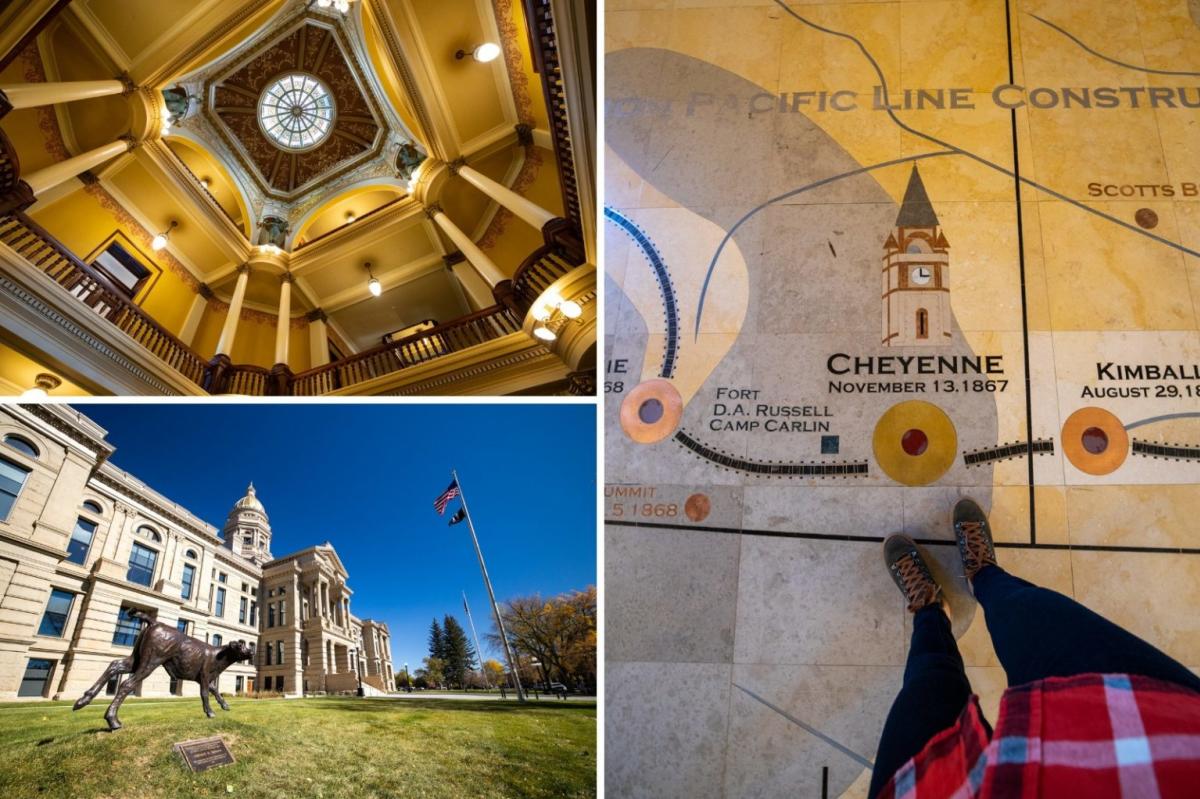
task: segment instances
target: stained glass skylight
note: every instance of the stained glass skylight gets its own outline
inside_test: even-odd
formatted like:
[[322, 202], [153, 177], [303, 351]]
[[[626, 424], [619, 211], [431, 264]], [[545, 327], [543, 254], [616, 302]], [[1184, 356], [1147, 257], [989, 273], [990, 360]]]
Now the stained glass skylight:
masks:
[[316, 77], [303, 73], [291, 73], [281, 77], [266, 88], [260, 98], [258, 109], [260, 124], [269, 138], [284, 149], [298, 151], [310, 149], [326, 139], [332, 128], [335, 109], [333, 99], [326, 87]]

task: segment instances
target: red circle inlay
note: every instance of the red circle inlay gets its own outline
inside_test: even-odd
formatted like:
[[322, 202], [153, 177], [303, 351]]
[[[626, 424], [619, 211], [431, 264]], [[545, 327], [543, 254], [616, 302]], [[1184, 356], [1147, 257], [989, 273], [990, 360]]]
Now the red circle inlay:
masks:
[[902, 435], [901, 442], [901, 446], [906, 453], [911, 456], [918, 456], [925, 452], [928, 446], [928, 437], [922, 430], [916, 429], [910, 429]]
[[1082, 434], [1082, 444], [1085, 450], [1092, 454], [1101, 454], [1108, 448], [1109, 442], [1107, 434], [1101, 429], [1097, 427], [1088, 427]]

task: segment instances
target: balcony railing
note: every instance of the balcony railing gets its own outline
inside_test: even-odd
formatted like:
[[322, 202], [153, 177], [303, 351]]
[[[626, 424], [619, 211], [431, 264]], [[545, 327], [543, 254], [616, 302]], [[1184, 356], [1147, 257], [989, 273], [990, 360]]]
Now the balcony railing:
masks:
[[521, 330], [521, 322], [509, 309], [496, 305], [401, 339], [356, 354], [348, 358], [295, 375], [290, 382], [291, 394], [297, 396], [313, 396], [326, 394], [380, 377], [494, 340]]
[[535, 250], [518, 269], [512, 280], [512, 287], [522, 313], [526, 312], [543, 292], [552, 284], [575, 268], [576, 261], [561, 246], [550, 244]]
[[23, 212], [16, 212], [0, 219], [0, 240], [52, 279], [98, 315], [114, 325], [136, 342], [193, 382], [201, 384], [207, 363], [186, 345], [162, 327], [131, 300], [105, 276], [79, 259]]
[[550, 0], [524, 0], [525, 15], [530, 29], [531, 47], [535, 71], [541, 74], [545, 103], [550, 123], [554, 152], [557, 163], [566, 216], [576, 227], [581, 226], [579, 192], [567, 116], [567, 103]]

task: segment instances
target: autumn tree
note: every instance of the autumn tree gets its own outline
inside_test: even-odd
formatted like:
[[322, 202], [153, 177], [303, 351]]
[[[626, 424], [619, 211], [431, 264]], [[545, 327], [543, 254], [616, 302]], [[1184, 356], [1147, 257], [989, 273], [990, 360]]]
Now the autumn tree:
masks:
[[[503, 603], [501, 614], [510, 644], [516, 650], [518, 658], [523, 660], [522, 655], [537, 659], [543, 666], [550, 680], [562, 682], [571, 687], [580, 686], [589, 691], [595, 690], [597, 663], [597, 595], [594, 585], [584, 590], [571, 592], [546, 600], [538, 594], [508, 600]], [[489, 641], [499, 648], [503, 646], [497, 631], [489, 633]]]

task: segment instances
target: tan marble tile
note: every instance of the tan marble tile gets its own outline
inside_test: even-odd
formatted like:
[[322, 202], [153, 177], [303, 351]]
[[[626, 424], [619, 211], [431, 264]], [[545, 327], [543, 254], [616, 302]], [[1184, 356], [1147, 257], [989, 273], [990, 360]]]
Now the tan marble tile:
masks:
[[[737, 604], [735, 662], [771, 664], [902, 665], [904, 644], [903, 631], [904, 604], [883, 564], [880, 544], [767, 538], [747, 536], [743, 538]], [[854, 620], [849, 625], [829, 625], [830, 617]]]
[[605, 784], [607, 795], [625, 797], [723, 797], [722, 782], [730, 701], [731, 666], [724, 664], [656, 663], [631, 663], [607, 661], [605, 671]]
[[[904, 87], [959, 87], [990, 92], [995, 85], [1007, 81], [1007, 40], [1005, 30], [1003, 5], [982, 0], [968, 0], [964, 2], [948, 2], [932, 0], [928, 2], [907, 2], [902, 5], [901, 30], [904, 44], [902, 51], [902, 81]], [[971, 19], [971, 25], [962, 25], [962, 19]]]
[[1141, 485], [1070, 486], [1066, 490], [1066, 508], [1070, 520], [1071, 540], [1073, 544], [1163, 547], [1172, 548], [1200, 548], [1200, 494], [1194, 484], [1181, 485]]
[[1091, 609], [1147, 641], [1182, 663], [1200, 663], [1200, 615], [1194, 611], [1200, 606], [1200, 557], [1119, 552], [1088, 552], [1074, 551], [1071, 555], [1075, 580], [1076, 598]]

